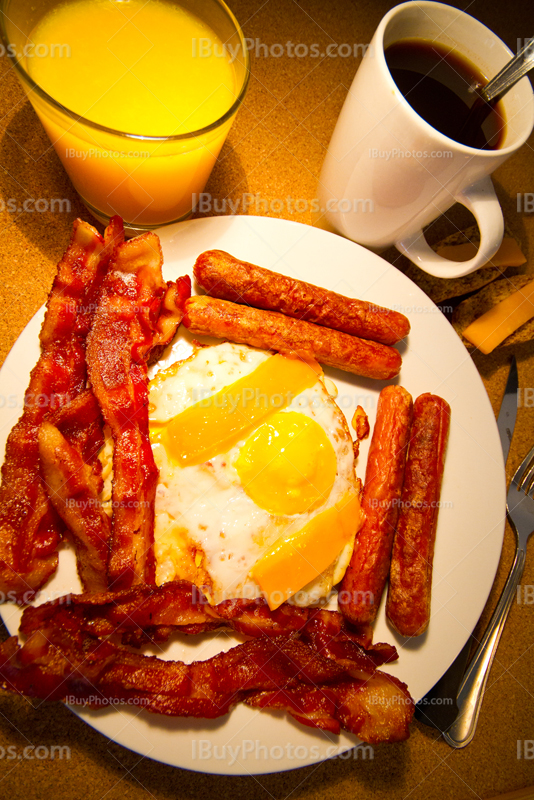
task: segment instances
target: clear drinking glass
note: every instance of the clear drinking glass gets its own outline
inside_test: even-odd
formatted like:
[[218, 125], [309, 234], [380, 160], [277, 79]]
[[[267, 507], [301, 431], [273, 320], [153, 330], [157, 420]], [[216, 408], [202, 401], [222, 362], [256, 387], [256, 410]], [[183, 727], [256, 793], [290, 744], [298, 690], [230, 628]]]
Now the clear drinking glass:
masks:
[[[58, 6], [65, 6], [65, 0], [0, 0], [0, 32], [4, 47], [30, 100], [73, 184], [85, 205], [98, 220], [106, 224], [111, 216], [119, 214], [131, 230], [140, 231], [179, 221], [191, 214], [195, 196], [202, 192], [247, 89], [249, 74], [249, 57], [243, 34], [234, 16], [222, 0], [180, 0], [179, 6], [194, 15], [211, 28], [231, 54], [235, 77], [235, 99], [225, 113], [201, 129], [169, 136], [155, 136], [116, 130], [83, 117], [64, 106], [37, 84], [27, 70], [28, 56], [40, 57], [30, 37], [32, 32], [43, 16]], [[73, 69], [67, 57], [61, 66], [66, 70]]]

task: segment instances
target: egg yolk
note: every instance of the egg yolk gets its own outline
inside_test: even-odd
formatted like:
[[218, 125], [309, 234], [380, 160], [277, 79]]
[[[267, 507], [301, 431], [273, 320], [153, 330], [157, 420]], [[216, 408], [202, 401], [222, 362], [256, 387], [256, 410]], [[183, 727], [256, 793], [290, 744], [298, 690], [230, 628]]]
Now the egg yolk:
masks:
[[248, 437], [234, 464], [245, 491], [258, 506], [273, 514], [282, 515], [300, 514], [314, 509], [326, 502], [334, 484], [337, 466], [335, 451], [323, 428], [314, 420], [300, 413], [289, 411], [274, 414]]

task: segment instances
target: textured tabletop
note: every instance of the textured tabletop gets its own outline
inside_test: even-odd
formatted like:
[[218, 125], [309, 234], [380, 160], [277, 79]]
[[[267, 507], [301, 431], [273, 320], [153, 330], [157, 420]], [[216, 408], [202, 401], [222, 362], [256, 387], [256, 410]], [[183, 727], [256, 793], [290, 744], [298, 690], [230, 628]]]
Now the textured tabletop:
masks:
[[[194, 798], [302, 800], [372, 798], [379, 800], [463, 800], [485, 798], [534, 784], [534, 545], [532, 541], [525, 574], [493, 664], [474, 742], [462, 751], [452, 751], [435, 730], [414, 721], [408, 742], [375, 747], [368, 757], [337, 758], [314, 766], [261, 776], [220, 777], [173, 768], [129, 751], [100, 735], [60, 704], [33, 703], [6, 693], [0, 695], [0, 797], [12, 800], [86, 798], [92, 800], [151, 797], [159, 799]], [[312, 224], [312, 209], [321, 165], [339, 113], [364, 49], [383, 14], [394, 4], [386, 0], [337, 0], [331, 3], [314, 0], [228, 0], [251, 43], [251, 79], [248, 93], [206, 188], [209, 199], [200, 215], [230, 213], [266, 215]], [[90, 221], [5, 56], [0, 61], [0, 358], [2, 362], [34, 313], [46, 299], [57, 262], [67, 244], [73, 220], [79, 216]], [[530, 340], [513, 348], [499, 348], [490, 356], [473, 355], [495, 413], [499, 410], [512, 351], [518, 359], [519, 381], [525, 401], [519, 411], [507, 469], [509, 477], [534, 440], [534, 343]], [[533, 136], [523, 149], [497, 170], [493, 178], [509, 230], [519, 241], [534, 273], [534, 211], [522, 202], [523, 193], [534, 192], [534, 140]], [[466, 9], [499, 34], [515, 52], [519, 37], [532, 34], [532, 6], [530, 0], [474, 0]], [[502, 558], [477, 634], [483, 629], [499, 597], [513, 557], [513, 534], [507, 525]], [[428, 236], [435, 241], [473, 222], [465, 210], [456, 209], [430, 227]], [[313, 57], [312, 44], [319, 53], [330, 43], [349, 45], [331, 57]], [[393, 249], [381, 255], [403, 271], [407, 265]], [[52, 746], [68, 746], [69, 757], [49, 758]], [[295, 52], [287, 43], [306, 45]], [[417, 270], [409, 275], [417, 282]]]

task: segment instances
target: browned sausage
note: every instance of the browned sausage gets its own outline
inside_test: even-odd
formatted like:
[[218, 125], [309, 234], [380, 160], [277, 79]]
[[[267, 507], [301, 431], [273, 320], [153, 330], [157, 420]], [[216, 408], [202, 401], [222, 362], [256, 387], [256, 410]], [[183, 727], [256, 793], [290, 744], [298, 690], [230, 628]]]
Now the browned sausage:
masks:
[[428, 625], [430, 616], [432, 573], [435, 537], [444, 464], [450, 421], [450, 407], [442, 398], [426, 393], [415, 400], [412, 430], [399, 515], [394, 541], [390, 572], [390, 581], [386, 609], [387, 618], [403, 636], [415, 636], [424, 632]]
[[203, 253], [198, 257], [194, 269], [194, 274], [198, 283], [210, 296], [269, 310], [282, 312], [286, 315], [391, 346], [406, 336], [410, 329], [409, 320], [399, 312], [363, 301], [346, 297], [336, 293], [237, 259], [224, 251], [212, 250]]
[[399, 352], [391, 347], [362, 339], [306, 322], [289, 318], [280, 313], [256, 309], [205, 296], [197, 296], [186, 300], [183, 324], [194, 334], [212, 336], [265, 349], [272, 349], [290, 355], [312, 356], [319, 362], [351, 372], [361, 376], [378, 379], [389, 379], [398, 374], [402, 361]]
[[340, 610], [354, 624], [370, 623], [375, 619], [388, 574], [395, 526], [399, 508], [412, 413], [412, 397], [402, 386], [387, 386], [380, 393], [375, 424], [368, 457], [362, 504], [365, 520], [357, 536], [351, 561], [340, 586], [338, 597]]

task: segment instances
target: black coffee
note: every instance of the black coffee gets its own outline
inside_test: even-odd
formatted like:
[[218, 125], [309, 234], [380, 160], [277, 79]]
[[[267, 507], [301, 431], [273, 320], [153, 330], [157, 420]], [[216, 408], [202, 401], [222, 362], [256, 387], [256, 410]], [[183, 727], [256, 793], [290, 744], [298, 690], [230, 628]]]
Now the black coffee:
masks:
[[477, 68], [463, 56], [441, 44], [421, 39], [406, 39], [392, 44], [385, 49], [386, 62], [396, 85], [415, 111], [437, 130], [458, 142], [479, 149], [498, 149], [503, 142], [505, 121], [501, 102], [488, 106], [472, 89], [473, 85], [482, 86], [487, 82]]

